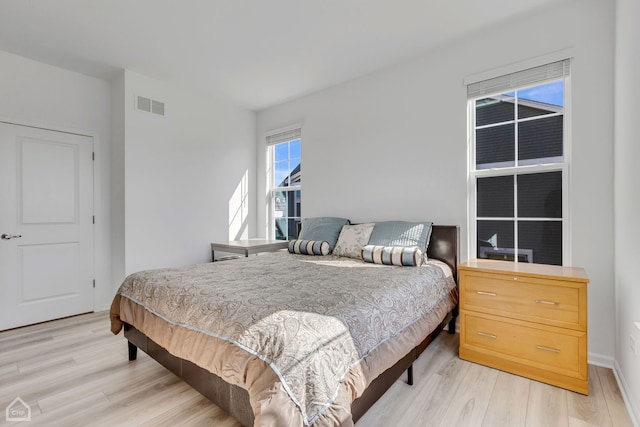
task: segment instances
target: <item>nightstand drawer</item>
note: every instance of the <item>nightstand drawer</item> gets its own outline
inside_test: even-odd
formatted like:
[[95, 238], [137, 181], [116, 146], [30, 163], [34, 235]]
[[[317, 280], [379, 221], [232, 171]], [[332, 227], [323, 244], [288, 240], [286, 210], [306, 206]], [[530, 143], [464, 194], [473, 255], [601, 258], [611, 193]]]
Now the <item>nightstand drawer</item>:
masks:
[[581, 313], [580, 302], [586, 300], [586, 286], [560, 286], [557, 281], [546, 279], [539, 279], [523, 276], [499, 274], [473, 271], [462, 271], [460, 283], [463, 307], [468, 310], [478, 311], [518, 319], [579, 330], [586, 330], [586, 312]]
[[507, 321], [503, 318], [489, 315], [480, 315], [465, 313], [461, 313], [461, 330], [465, 332], [461, 338], [461, 349], [467, 349], [495, 356], [506, 361], [514, 362], [562, 375], [580, 379], [587, 379], [586, 364], [587, 334], [583, 332], [567, 330], [519, 321]]

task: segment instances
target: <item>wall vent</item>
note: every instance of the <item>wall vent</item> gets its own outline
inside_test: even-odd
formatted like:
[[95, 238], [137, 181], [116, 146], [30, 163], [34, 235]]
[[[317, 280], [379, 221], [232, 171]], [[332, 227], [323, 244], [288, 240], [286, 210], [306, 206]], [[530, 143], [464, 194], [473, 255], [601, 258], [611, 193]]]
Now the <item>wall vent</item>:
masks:
[[154, 100], [146, 97], [140, 96], [136, 96], [136, 108], [141, 111], [152, 113], [163, 116], [165, 115], [165, 103], [160, 101]]
[[140, 96], [138, 96], [137, 99], [137, 109], [141, 110], [142, 111], [151, 112], [151, 99]]
[[164, 116], [164, 103], [159, 101], [153, 100], [152, 99], [151, 111], [152, 113], [157, 114]]

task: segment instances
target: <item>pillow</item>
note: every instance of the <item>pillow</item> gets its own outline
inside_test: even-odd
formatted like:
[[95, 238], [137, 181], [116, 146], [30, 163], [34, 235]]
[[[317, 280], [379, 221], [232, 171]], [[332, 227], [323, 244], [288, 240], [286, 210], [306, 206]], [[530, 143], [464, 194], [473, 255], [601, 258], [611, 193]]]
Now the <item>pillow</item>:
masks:
[[362, 247], [367, 245], [375, 224], [373, 223], [364, 223], [366, 224], [348, 225], [344, 225], [341, 230], [335, 247], [333, 251], [333, 255], [362, 259]]
[[409, 266], [421, 266], [424, 258], [422, 250], [418, 247], [386, 246], [367, 245], [362, 248], [362, 257], [365, 262], [388, 265]]
[[314, 218], [306, 218], [302, 220], [301, 232], [298, 237], [299, 239], [304, 240], [324, 241], [328, 242], [331, 250], [335, 247], [338, 237], [343, 225], [348, 224], [349, 220], [345, 218], [327, 217], [316, 217]]
[[307, 255], [328, 255], [330, 252], [329, 242], [324, 241], [301, 240], [299, 239], [290, 241], [288, 247], [289, 252], [292, 253]]
[[386, 246], [419, 247], [426, 256], [429, 241], [431, 233], [432, 222], [417, 222], [395, 221], [388, 221], [384, 222], [377, 222], [371, 235], [368, 245]]

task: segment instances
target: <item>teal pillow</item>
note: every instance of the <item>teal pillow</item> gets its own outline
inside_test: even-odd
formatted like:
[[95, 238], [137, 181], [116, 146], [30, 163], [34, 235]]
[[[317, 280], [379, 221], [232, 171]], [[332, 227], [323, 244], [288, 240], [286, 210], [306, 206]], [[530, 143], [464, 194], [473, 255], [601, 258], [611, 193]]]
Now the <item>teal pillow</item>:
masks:
[[391, 247], [389, 246], [414, 247], [418, 247], [426, 254], [431, 233], [432, 222], [385, 221], [376, 223], [368, 243], [370, 245]]
[[349, 223], [349, 220], [345, 218], [333, 217], [315, 217], [311, 218], [304, 218], [302, 221], [301, 231], [298, 237], [300, 240], [323, 241], [328, 242], [331, 251], [334, 249], [341, 230], [344, 225]]

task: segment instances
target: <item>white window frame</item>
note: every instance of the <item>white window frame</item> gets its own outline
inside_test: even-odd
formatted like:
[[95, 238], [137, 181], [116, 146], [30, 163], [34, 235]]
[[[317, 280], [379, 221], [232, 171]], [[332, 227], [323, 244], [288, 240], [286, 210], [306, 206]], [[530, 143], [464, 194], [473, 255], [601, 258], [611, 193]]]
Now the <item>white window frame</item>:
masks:
[[274, 186], [274, 176], [275, 172], [273, 168], [275, 159], [274, 147], [281, 143], [293, 141], [300, 139], [301, 143], [301, 164], [302, 162], [302, 131], [301, 126], [297, 125], [271, 132], [266, 135], [267, 145], [266, 147], [267, 151], [266, 160], [267, 158], [267, 192], [268, 202], [267, 235], [269, 239], [275, 239], [275, 219], [274, 192], [283, 191], [299, 191], [302, 195], [302, 183], [285, 187], [278, 187]]
[[[571, 118], [572, 114], [571, 101], [571, 75], [567, 73], [564, 77], [537, 81], [533, 84], [514, 86], [508, 90], [503, 89], [496, 92], [484, 93], [478, 96], [468, 98], [467, 110], [468, 122], [468, 194], [468, 258], [477, 258], [477, 178], [501, 176], [514, 176], [515, 181], [518, 175], [545, 172], [562, 171], [562, 259], [563, 265], [571, 265], [572, 252], [571, 247], [570, 177], [571, 149]], [[517, 124], [515, 130], [515, 166], [508, 166], [495, 164], [485, 169], [476, 169], [475, 137], [476, 133], [475, 101], [483, 98], [500, 95], [506, 92], [519, 91], [532, 87], [564, 80], [564, 102], [563, 113], [564, 117], [563, 134], [563, 160], [559, 162], [557, 158], [526, 160], [524, 165], [518, 165]], [[517, 204], [518, 197], [516, 181], [514, 182], [514, 217], [506, 218], [481, 217], [482, 220], [506, 220], [514, 222], [514, 251], [518, 252], [518, 221], [539, 221], [550, 220], [558, 222], [558, 218], [522, 218], [518, 217]], [[517, 114], [512, 121], [501, 122], [500, 124], [520, 122], [550, 117], [559, 115], [559, 112], [547, 115], [521, 119], [517, 119]], [[480, 129], [497, 125], [492, 124], [479, 127]], [[513, 106], [517, 109], [517, 98]], [[518, 258], [514, 256], [514, 262], [518, 262]]]

